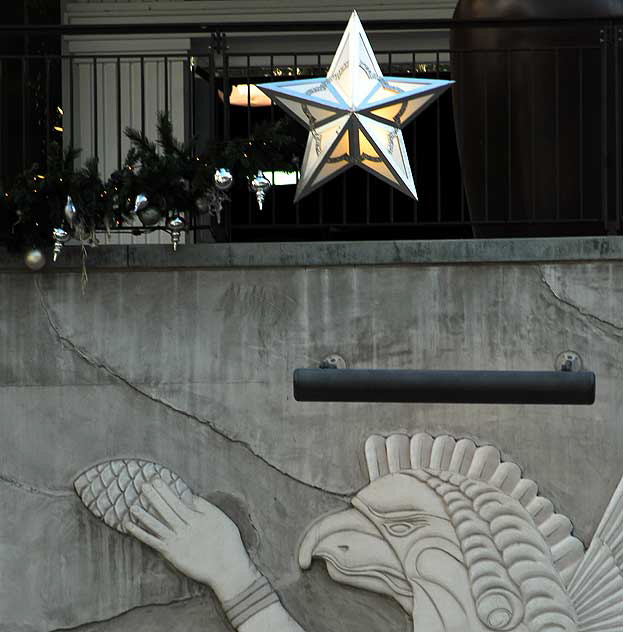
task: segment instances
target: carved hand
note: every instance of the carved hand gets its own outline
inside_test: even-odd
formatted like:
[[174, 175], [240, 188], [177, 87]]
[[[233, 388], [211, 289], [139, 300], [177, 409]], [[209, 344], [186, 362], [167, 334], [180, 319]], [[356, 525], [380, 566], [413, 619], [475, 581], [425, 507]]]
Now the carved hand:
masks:
[[194, 580], [209, 585], [215, 592], [221, 601], [230, 600], [261, 576], [250, 559], [242, 542], [238, 528], [221, 510], [202, 498], [193, 496], [194, 509], [189, 508], [161, 481], [157, 479], [151, 485], [146, 484], [141, 489], [153, 509], [153, 514], [137, 506], [130, 509], [135, 522], [128, 522], [125, 526], [127, 532], [158, 551], [181, 572]]

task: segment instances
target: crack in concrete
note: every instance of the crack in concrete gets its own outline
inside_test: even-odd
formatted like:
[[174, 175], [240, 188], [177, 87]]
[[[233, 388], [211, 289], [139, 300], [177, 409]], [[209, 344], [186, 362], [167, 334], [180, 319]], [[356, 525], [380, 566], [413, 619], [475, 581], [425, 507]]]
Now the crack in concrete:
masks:
[[536, 266], [537, 271], [541, 282], [555, 299], [561, 303], [567, 306], [580, 315], [585, 318], [596, 322], [592, 323], [602, 331], [605, 331], [599, 325], [604, 326], [613, 331], [607, 331], [603, 332], [619, 337], [623, 337], [623, 327], [587, 311], [580, 306], [570, 300], [563, 297], [560, 293], [555, 290], [545, 277], [544, 271], [541, 266]]
[[174, 605], [183, 604], [199, 599], [203, 598], [206, 594], [200, 594], [195, 596], [185, 598], [175, 599], [171, 601], [163, 603], [143, 604], [133, 607], [107, 618], [90, 621], [85, 622], [72, 627], [58, 628], [48, 632], [78, 632], [89, 626], [111, 623], [131, 613], [147, 608], [162, 608]]
[[355, 491], [344, 492], [321, 487], [300, 479], [282, 470], [262, 455], [255, 451], [248, 442], [231, 436], [219, 428], [213, 421], [199, 417], [149, 392], [142, 389], [125, 377], [115, 371], [104, 362], [93, 357], [63, 334], [53, 318], [51, 308], [48, 304], [37, 277], [35, 277], [34, 282], [40, 298], [40, 302], [51, 329], [58, 341], [64, 346], [81, 357], [88, 364], [103, 371], [124, 384], [133, 391], [157, 404], [162, 406], [175, 413], [200, 424], [227, 441], [242, 448], [274, 471], [292, 481], [314, 490], [342, 499], [350, 500]]
[[4, 473], [0, 473], [0, 483], [5, 484], [19, 490], [29, 493], [54, 498], [71, 497], [75, 496], [73, 492], [69, 490], [46, 488], [41, 488], [17, 479]]

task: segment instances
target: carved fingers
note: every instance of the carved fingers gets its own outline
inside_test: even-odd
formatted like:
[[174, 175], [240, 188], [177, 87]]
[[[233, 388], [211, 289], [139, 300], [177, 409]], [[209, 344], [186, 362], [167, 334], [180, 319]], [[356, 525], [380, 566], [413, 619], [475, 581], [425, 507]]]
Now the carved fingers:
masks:
[[140, 541], [160, 552], [164, 552], [165, 544], [163, 540], [153, 535], [133, 522], [129, 521], [125, 524], [125, 531], [135, 537]]
[[179, 526], [186, 524], [190, 521], [194, 512], [175, 495], [164, 482], [159, 479], [155, 479], [151, 485], [144, 486], [142, 490], [148, 500], [153, 506], [168, 526], [174, 530]]
[[170, 536], [174, 535], [174, 531], [154, 517], [151, 514], [139, 507], [133, 507], [130, 511], [133, 518], [135, 518], [140, 526], [146, 529], [154, 535], [162, 540], [166, 540]]
[[144, 509], [139, 505], [135, 505], [130, 508], [130, 514], [134, 521], [128, 521], [125, 526], [126, 531], [144, 543], [162, 552], [166, 547], [166, 542], [173, 536], [183, 530], [196, 512], [191, 509], [175, 495], [163, 481], [156, 479], [150, 484], [144, 484], [141, 491], [147, 501], [146, 505], [154, 510], [153, 514]]

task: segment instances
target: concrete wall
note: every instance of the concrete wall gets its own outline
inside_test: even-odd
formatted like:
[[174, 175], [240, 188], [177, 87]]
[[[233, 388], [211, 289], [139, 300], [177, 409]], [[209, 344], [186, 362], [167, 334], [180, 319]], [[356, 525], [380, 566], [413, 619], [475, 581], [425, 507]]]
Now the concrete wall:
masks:
[[[577, 537], [588, 543], [622, 473], [623, 345], [623, 266], [620, 240], [546, 241], [537, 253], [527, 241], [521, 257], [519, 242], [498, 242], [499, 261], [442, 263], [444, 257], [418, 263], [417, 257], [382, 259], [388, 243], [357, 265], [255, 267], [248, 262], [266, 263], [259, 245], [241, 267], [196, 266], [131, 269], [92, 267], [84, 294], [78, 270], [32, 274], [7, 266], [0, 277], [0, 632], [45, 632], [54, 630], [182, 632], [226, 631], [230, 629], [209, 590], [184, 578], [143, 545], [108, 528], [85, 510], [71, 488], [76, 475], [97, 462], [117, 457], [140, 457], [165, 464], [236, 519], [254, 560], [277, 589], [285, 606], [306, 629], [321, 632], [386, 632], [412, 629], [410, 619], [391, 599], [332, 583], [320, 563], [303, 574], [295, 558], [302, 531], [319, 515], [346, 506], [350, 496], [367, 483], [361, 447], [369, 434], [418, 431], [472, 438], [479, 444], [493, 444], [537, 483], [559, 511], [572, 519]], [[550, 370], [559, 351], [575, 349], [598, 378], [597, 403], [591, 407], [382, 405], [303, 404], [293, 401], [291, 381], [294, 368], [317, 366], [326, 354], [340, 353], [349, 367]], [[584, 261], [551, 262], [557, 251], [590, 252]], [[326, 261], [338, 263], [344, 252], [338, 244]], [[194, 252], [189, 247], [181, 253], [187, 266]]]

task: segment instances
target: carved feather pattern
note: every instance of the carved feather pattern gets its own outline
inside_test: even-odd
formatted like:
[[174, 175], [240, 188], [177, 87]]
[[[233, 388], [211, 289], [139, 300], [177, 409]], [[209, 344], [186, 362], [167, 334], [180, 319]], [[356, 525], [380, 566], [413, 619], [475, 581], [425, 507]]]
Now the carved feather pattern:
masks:
[[191, 508], [193, 506], [192, 493], [187, 484], [176, 474], [160, 464], [137, 459], [117, 459], [98, 464], [82, 473], [74, 482], [75, 490], [87, 508], [97, 517], [101, 519], [109, 526], [125, 534], [124, 524], [128, 519], [129, 509], [134, 505], [138, 505], [149, 511], [149, 503], [141, 492], [143, 485], [158, 478], [165, 482], [172, 491]]
[[[412, 436], [396, 434], [385, 437], [378, 435], [371, 435], [366, 443], [365, 452], [369, 475], [371, 482], [388, 474], [402, 471], [423, 469], [432, 472], [447, 472], [461, 475], [470, 479], [483, 482], [518, 501], [530, 516], [548, 545], [554, 564], [565, 586], [569, 584], [584, 556], [585, 549], [581, 541], [572, 535], [572, 525], [569, 519], [562, 515], [554, 513], [552, 502], [538, 495], [538, 488], [534, 481], [522, 478], [520, 468], [512, 462], [501, 463], [499, 451], [492, 446], [478, 446], [469, 439], [456, 440], [452, 437], [445, 435], [434, 438], [426, 433], [419, 433]], [[623, 562], [623, 544], [622, 540], [619, 554]], [[622, 515], [619, 508], [617, 515]], [[623, 491], [621, 502], [623, 506]]]
[[605, 513], [584, 559], [578, 568], [568, 588], [576, 608], [580, 632], [623, 632], [623, 480], [615, 492]]

